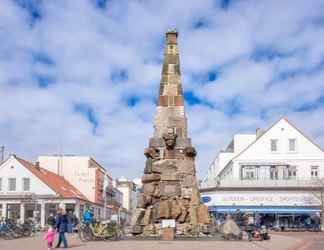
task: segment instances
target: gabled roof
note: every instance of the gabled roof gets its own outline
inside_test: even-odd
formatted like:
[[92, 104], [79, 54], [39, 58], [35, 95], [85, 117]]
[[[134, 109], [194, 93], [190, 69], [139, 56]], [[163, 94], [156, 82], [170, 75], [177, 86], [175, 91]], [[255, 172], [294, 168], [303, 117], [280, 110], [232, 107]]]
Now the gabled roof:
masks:
[[63, 198], [75, 198], [87, 201], [88, 199], [76, 188], [66, 180], [62, 177], [54, 173], [40, 167], [38, 167], [33, 164], [32, 163], [25, 160], [17, 157], [18, 156], [14, 156], [16, 160], [37, 177], [50, 188], [60, 196]]
[[228, 165], [232, 163], [234, 159], [238, 158], [240, 156], [253, 145], [261, 138], [266, 134], [276, 125], [281, 121], [283, 120], [285, 121], [297, 131], [302, 135], [311, 143], [321, 151], [323, 152], [323, 151], [320, 146], [315, 143], [299, 129], [286, 118], [284, 116], [277, 121], [271, 125], [268, 129], [263, 132], [261, 136], [258, 137], [251, 143], [238, 154], [229, 161], [219, 173], [219, 174], [224, 171], [227, 167]]
[[283, 117], [273, 124], [260, 136], [256, 138], [256, 139], [237, 155], [230, 160], [233, 160], [240, 156], [241, 155], [248, 149], [257, 142], [261, 138], [266, 134], [276, 125], [281, 121], [283, 120], [285, 121], [302, 135], [311, 143], [323, 152], [323, 151], [320, 147], [320, 146], [315, 143], [308, 137], [299, 129], [294, 125], [286, 118]]

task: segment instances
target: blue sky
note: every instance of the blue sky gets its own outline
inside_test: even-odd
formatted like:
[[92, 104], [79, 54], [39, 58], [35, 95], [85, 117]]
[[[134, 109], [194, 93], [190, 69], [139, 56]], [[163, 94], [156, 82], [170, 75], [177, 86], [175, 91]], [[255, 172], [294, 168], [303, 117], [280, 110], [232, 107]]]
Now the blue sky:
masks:
[[92, 155], [115, 176], [138, 177], [142, 174], [145, 159], [143, 152], [153, 131], [152, 125], [155, 112], [155, 103], [158, 92], [163, 55], [164, 33], [170, 28], [178, 28], [182, 76], [186, 100], [186, 110], [189, 122], [189, 133], [198, 151], [197, 166], [198, 174], [202, 177], [218, 151], [227, 145], [234, 133], [254, 132], [257, 127], [266, 128], [281, 117], [285, 116], [323, 147], [324, 143], [324, 2], [320, 0], [257, 1], [223, 0], [135, 1], [113, 0], [61, 0], [53, 1], [31, 0], [1, 0], [0, 8], [0, 143], [6, 146], [7, 153], [14, 153], [34, 161], [38, 155], [63, 153], [72, 154]]

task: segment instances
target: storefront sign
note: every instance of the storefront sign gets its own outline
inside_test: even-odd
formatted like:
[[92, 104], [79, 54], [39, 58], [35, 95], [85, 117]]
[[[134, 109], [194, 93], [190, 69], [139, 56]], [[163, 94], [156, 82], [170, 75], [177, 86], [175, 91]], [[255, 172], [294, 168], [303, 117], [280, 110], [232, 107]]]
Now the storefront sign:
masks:
[[271, 192], [245, 192], [227, 193], [219, 193], [204, 195], [202, 195], [202, 200], [206, 205], [211, 206], [245, 205], [254, 206], [264, 205], [275, 206], [313, 206], [319, 204], [317, 199], [311, 194], [304, 192], [305, 193], [289, 192], [279, 192], [275, 193]]

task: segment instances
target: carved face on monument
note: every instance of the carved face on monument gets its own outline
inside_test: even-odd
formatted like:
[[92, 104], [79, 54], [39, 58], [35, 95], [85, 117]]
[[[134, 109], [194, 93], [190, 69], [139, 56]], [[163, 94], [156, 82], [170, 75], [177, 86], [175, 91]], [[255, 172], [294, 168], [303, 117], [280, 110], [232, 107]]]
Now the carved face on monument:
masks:
[[172, 128], [169, 128], [167, 132], [168, 133], [164, 133], [163, 136], [162, 136], [165, 142], [166, 147], [170, 150], [170, 149], [174, 149], [176, 142], [177, 135], [174, 132]]

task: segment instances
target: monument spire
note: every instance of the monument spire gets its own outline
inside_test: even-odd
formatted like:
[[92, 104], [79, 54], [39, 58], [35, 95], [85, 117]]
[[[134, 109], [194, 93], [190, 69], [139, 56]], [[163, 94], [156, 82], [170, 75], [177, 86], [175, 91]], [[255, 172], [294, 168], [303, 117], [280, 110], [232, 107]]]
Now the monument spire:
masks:
[[[190, 138], [187, 137], [187, 121], [184, 111], [184, 101], [181, 84], [179, 54], [177, 43], [178, 31], [171, 30], [166, 33], [166, 41], [159, 95], [154, 123], [154, 134], [149, 143], [149, 148], [145, 149], [144, 154], [147, 158], [142, 179], [143, 187], [143, 192], [140, 197], [136, 211], [134, 212], [131, 224], [133, 234], [145, 236], [167, 236], [169, 231], [174, 236], [175, 233], [182, 235], [198, 235], [199, 233], [208, 232], [208, 227], [210, 220], [208, 213], [208, 207], [201, 204], [197, 181], [194, 161], [196, 154], [196, 149], [192, 147]], [[164, 223], [172, 223], [167, 225]]]
[[164, 59], [162, 71], [162, 75], [160, 85], [159, 101], [158, 104], [160, 106], [183, 106], [183, 102], [182, 89], [180, 67], [179, 52], [177, 42], [178, 33], [174, 30], [166, 32], [166, 42], [164, 52]]
[[180, 63], [178, 46], [177, 42], [178, 34], [177, 30], [170, 30], [166, 33], [165, 42], [164, 57], [160, 87], [157, 108], [157, 112], [154, 123], [155, 131], [155, 136], [160, 136], [169, 129], [172, 128], [179, 137], [187, 137], [187, 130], [186, 119], [184, 111], [184, 102], [181, 78]]

